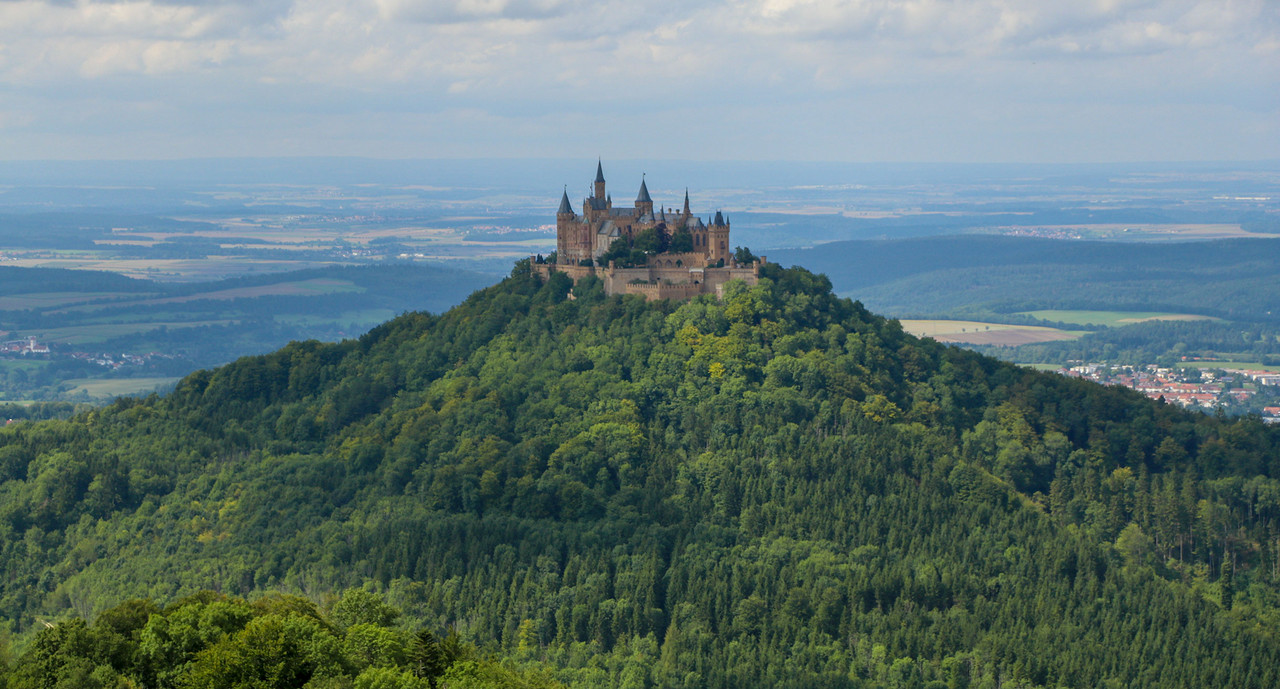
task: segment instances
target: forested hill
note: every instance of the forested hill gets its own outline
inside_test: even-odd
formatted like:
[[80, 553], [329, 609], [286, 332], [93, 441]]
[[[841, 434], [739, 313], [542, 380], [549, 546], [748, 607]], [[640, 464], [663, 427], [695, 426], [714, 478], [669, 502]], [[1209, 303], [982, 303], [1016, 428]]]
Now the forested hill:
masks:
[[[768, 265], [759, 287], [732, 284], [723, 298], [677, 303], [605, 296], [598, 281], [536, 280], [521, 270], [443, 315], [407, 314], [343, 344], [302, 343], [185, 378], [168, 397], [121, 401], [66, 421], [16, 423], [0, 432], [0, 610], [26, 643], [9, 686], [55, 686], [70, 670], [144, 662], [71, 641], [69, 616], [89, 617], [135, 597], [162, 603], [203, 588], [250, 598], [277, 590], [318, 600], [349, 586], [367, 585], [383, 594], [414, 629], [455, 630], [487, 649], [555, 667], [558, 680], [581, 687], [1278, 686], [1280, 673], [1280, 441], [1256, 418], [1229, 420], [1181, 411], [1123, 390], [1031, 371], [909, 335], [852, 301], [836, 298], [822, 276]], [[236, 627], [212, 625], [191, 642], [220, 648]], [[300, 672], [268, 686], [300, 686], [311, 679]]]

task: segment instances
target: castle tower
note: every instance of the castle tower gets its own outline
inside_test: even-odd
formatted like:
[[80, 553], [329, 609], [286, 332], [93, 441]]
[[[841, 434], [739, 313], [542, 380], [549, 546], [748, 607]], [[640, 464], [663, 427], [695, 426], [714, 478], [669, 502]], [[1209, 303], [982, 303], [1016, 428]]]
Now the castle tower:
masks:
[[682, 215], [686, 221], [691, 215], [690, 204], [688, 190], [686, 186]]
[[556, 215], [557, 225], [557, 256], [561, 262], [569, 263], [572, 254], [571, 245], [575, 237], [575, 225], [579, 224], [568, 198], [566, 186]]
[[601, 161], [598, 160], [597, 172], [594, 182], [594, 198], [598, 199], [602, 201], [606, 199], [605, 179], [603, 174]]
[[642, 174], [642, 183], [639, 190], [638, 196], [635, 202], [635, 207], [639, 210], [640, 215], [653, 214], [653, 202], [647, 188], [646, 183]]
[[708, 232], [708, 256], [710, 261], [714, 263], [723, 260], [727, 266], [732, 260], [732, 255], [729, 249], [729, 239], [730, 229], [721, 212], [717, 211]]

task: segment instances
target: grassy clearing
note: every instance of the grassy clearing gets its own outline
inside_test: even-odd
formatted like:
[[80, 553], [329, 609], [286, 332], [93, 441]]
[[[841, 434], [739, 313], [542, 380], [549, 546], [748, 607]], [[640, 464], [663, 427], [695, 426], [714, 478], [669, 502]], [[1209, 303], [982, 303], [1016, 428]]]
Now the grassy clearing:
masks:
[[962, 320], [901, 320], [902, 327], [913, 335], [931, 337], [941, 342], [992, 345], [1014, 346], [1033, 343], [1074, 339], [1084, 335], [1088, 331], [1072, 331], [1040, 326], [1014, 325]]
[[1262, 370], [1276, 372], [1280, 372], [1280, 366], [1264, 364], [1256, 361], [1189, 361], [1187, 362], [1180, 362], [1176, 365], [1181, 368], [1219, 369], [1224, 368], [1258, 370]]
[[208, 325], [224, 325], [235, 322], [232, 320], [205, 320], [207, 321], [97, 324], [50, 329], [33, 333], [42, 341], [75, 345], [95, 343], [121, 336], [152, 331], [164, 327], [172, 329], [196, 327]]
[[72, 388], [69, 393], [76, 396], [82, 392], [94, 398], [112, 398], [124, 395], [146, 394], [170, 386], [177, 382], [181, 378], [173, 377], [154, 377], [150, 378], [102, 379], [74, 379], [66, 381]]
[[294, 325], [306, 327], [315, 326], [347, 326], [353, 324], [369, 324], [368, 327], [390, 320], [399, 314], [391, 309], [366, 309], [368, 310], [349, 311], [333, 316], [321, 316], [305, 314], [287, 315], [280, 315], [276, 317], [277, 321]]
[[164, 281], [187, 282], [213, 281], [230, 277], [264, 273], [275, 273], [334, 265], [340, 261], [321, 262], [306, 260], [293, 261], [214, 256], [198, 259], [120, 259], [88, 256], [82, 259], [63, 256], [59, 258], [37, 258], [19, 257], [7, 264], [20, 267], [41, 267], [98, 270], [113, 272], [128, 276]]
[[0, 371], [17, 371], [19, 370], [29, 372], [38, 370], [47, 366], [51, 363], [48, 359], [17, 359], [5, 358], [0, 360]]
[[310, 279], [239, 288], [217, 290], [176, 297], [152, 298], [98, 305], [81, 305], [50, 312], [55, 313], [85, 312], [101, 308], [117, 309], [131, 307], [148, 307], [166, 304], [177, 304], [201, 300], [226, 301], [275, 296], [291, 296], [318, 297], [347, 292], [362, 292], [366, 289], [348, 280], [327, 278]]
[[137, 298], [146, 294], [120, 292], [47, 292], [0, 296], [0, 311], [7, 310], [47, 309], [78, 304], [91, 301], [100, 301], [129, 298]]
[[1044, 320], [1090, 326], [1119, 327], [1136, 323], [1159, 320], [1176, 321], [1221, 320], [1212, 317], [1192, 314], [1156, 312], [1071, 310], [1039, 310], [1020, 313]]

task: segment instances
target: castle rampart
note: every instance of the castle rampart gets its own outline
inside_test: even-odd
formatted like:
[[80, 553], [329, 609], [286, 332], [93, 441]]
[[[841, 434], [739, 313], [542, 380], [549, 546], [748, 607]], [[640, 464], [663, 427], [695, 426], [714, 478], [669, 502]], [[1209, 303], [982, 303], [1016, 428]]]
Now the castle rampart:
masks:
[[[755, 285], [764, 257], [750, 265], [738, 265], [729, 247], [730, 224], [719, 210], [707, 223], [691, 213], [687, 190], [682, 211], [665, 210], [659, 205], [657, 210], [643, 179], [633, 208], [615, 208], [607, 191], [602, 165], [598, 163], [591, 196], [582, 201], [582, 215], [575, 212], [565, 190], [557, 212], [557, 248], [554, 260], [533, 263], [534, 273], [548, 278], [552, 272], [562, 272], [575, 281], [589, 275], [600, 275], [607, 294], [642, 294], [648, 299], [686, 299], [700, 294], [721, 293], [723, 284], [733, 279], [740, 279]], [[655, 240], [669, 242], [678, 233], [686, 233], [693, 250], [681, 252], [662, 251], [647, 253], [643, 267], [618, 267], [613, 260], [602, 266], [606, 254], [615, 255], [614, 247], [631, 248], [638, 238], [646, 237], [650, 247]]]

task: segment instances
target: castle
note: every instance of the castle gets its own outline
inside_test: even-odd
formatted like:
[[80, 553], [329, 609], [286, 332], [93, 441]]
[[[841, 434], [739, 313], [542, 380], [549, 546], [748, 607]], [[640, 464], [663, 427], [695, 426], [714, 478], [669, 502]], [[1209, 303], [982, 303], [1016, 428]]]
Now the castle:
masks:
[[708, 223], [691, 213], [687, 188], [682, 210], [656, 208], [643, 179], [633, 208], [614, 208], [606, 187], [602, 164], [598, 163], [591, 196], [583, 200], [580, 215], [571, 205], [566, 188], [556, 214], [557, 250], [549, 261], [536, 256], [532, 265], [535, 273], [548, 278], [552, 272], [563, 272], [575, 281], [588, 275], [600, 276], [607, 294], [640, 294], [651, 300], [668, 298], [683, 299], [706, 293], [719, 294], [727, 280], [738, 279], [756, 285], [764, 258], [739, 266], [730, 247], [730, 225], [719, 210]]

